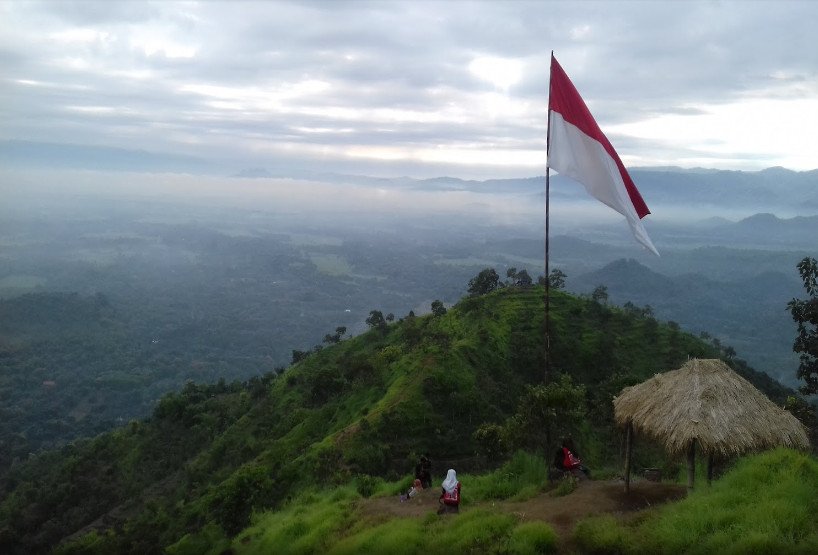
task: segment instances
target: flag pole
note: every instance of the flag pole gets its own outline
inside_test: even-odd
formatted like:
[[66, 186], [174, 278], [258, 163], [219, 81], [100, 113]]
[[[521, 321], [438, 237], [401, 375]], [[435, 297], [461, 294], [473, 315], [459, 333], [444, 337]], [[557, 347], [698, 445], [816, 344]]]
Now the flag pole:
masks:
[[[545, 359], [544, 383], [548, 385], [550, 370], [550, 289], [549, 266], [549, 246], [550, 200], [550, 162], [549, 158], [550, 150], [550, 129], [551, 121], [550, 98], [550, 78], [549, 81], [549, 99], [547, 121], [547, 153], [546, 168], [545, 231], [545, 318], [544, 325]], [[553, 60], [553, 50], [552, 49], [551, 56]]]

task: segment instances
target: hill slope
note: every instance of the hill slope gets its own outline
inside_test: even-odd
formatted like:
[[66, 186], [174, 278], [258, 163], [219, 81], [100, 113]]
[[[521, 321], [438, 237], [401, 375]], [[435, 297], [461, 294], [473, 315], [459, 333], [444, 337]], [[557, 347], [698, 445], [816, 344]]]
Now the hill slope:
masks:
[[[542, 288], [508, 288], [483, 297], [465, 299], [444, 315], [406, 318], [312, 354], [279, 377], [269, 374], [242, 383], [186, 386], [181, 392], [164, 396], [150, 419], [34, 458], [12, 470], [0, 489], [0, 550], [9, 553], [45, 552], [60, 542], [98, 529], [99, 552], [138, 553], [158, 552], [187, 534], [217, 530], [230, 537], [248, 525], [252, 511], [274, 509], [308, 488], [345, 483], [357, 476], [378, 476], [395, 479], [405, 475], [419, 453], [428, 451], [440, 469], [456, 464], [458, 469], [480, 468], [493, 462], [478, 456], [473, 432], [484, 422], [500, 423], [513, 413], [527, 385], [542, 381], [543, 340]], [[562, 422], [554, 433], [576, 433], [587, 442], [586, 460], [597, 466], [616, 465], [620, 440], [612, 428], [610, 398], [624, 386], [677, 366], [688, 357], [715, 357], [713, 347], [658, 321], [557, 292], [552, 297], [552, 371], [567, 374], [584, 388], [587, 422]]]

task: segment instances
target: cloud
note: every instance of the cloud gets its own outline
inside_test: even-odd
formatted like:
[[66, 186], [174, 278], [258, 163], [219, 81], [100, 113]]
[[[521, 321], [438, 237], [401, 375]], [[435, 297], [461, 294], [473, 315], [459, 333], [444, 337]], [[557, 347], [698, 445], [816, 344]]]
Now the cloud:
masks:
[[[422, 176], [438, 170], [451, 175], [497, 177], [525, 174], [542, 165], [547, 116], [548, 68], [552, 48], [626, 162], [642, 165], [712, 161], [739, 169], [767, 164], [809, 169], [818, 165], [799, 145], [818, 142], [816, 127], [799, 129], [793, 111], [810, 109], [818, 71], [818, 50], [814, 48], [812, 23], [818, 16], [818, 5], [811, 2], [687, 2], [683, 3], [605, 2], [172, 2], [37, 2], [0, 4], [0, 59], [5, 69], [0, 81], [0, 138], [131, 148], [213, 159], [236, 171], [236, 166], [275, 164], [385, 170], [392, 161], [396, 170]], [[788, 130], [796, 140], [775, 140], [762, 129], [780, 114], [776, 135]], [[693, 140], [703, 124], [712, 142]], [[763, 107], [771, 117], [754, 115], [750, 106]]]

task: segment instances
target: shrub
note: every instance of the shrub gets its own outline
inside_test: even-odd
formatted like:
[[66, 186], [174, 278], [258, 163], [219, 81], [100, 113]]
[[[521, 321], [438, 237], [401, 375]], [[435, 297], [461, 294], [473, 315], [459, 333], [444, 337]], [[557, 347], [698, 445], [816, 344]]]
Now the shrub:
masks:
[[377, 488], [378, 482], [377, 478], [367, 475], [360, 475], [355, 479], [356, 490], [362, 497], [367, 498], [373, 495]]
[[542, 458], [525, 452], [520, 451], [515, 454], [513, 458], [499, 469], [489, 474], [472, 478], [464, 476], [461, 481], [468, 490], [468, 494], [464, 493], [464, 500], [505, 499], [513, 497], [518, 500], [535, 495], [548, 484], [548, 465]]
[[606, 515], [599, 517], [594, 517], [583, 520], [576, 527], [574, 533], [574, 539], [582, 552], [592, 554], [623, 554], [629, 552], [626, 532], [617, 522], [614, 517]]
[[554, 530], [548, 525], [542, 522], [527, 522], [519, 525], [512, 532], [509, 544], [509, 553], [520, 555], [554, 553], [557, 551], [557, 543], [558, 537]]

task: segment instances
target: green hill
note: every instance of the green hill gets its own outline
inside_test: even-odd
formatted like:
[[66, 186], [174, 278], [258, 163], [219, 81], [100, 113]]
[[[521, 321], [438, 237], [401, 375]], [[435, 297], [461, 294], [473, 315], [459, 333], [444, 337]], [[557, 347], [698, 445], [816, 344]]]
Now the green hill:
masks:
[[[519, 422], [538, 423], [519, 399], [554, 399], [555, 394], [578, 400], [571, 419], [546, 420], [545, 439], [572, 433], [583, 448], [584, 460], [599, 470], [618, 468], [620, 439], [612, 424], [610, 399], [625, 386], [679, 365], [689, 357], [717, 357], [713, 346], [635, 311], [625, 311], [555, 291], [552, 298], [552, 391], [529, 388], [543, 380], [543, 289], [509, 287], [482, 297], [467, 298], [441, 316], [408, 317], [313, 353], [278, 377], [271, 373], [241, 383], [193, 384], [162, 398], [150, 418], [52, 452], [43, 453], [13, 468], [0, 486], [0, 551], [7, 553], [47, 552], [62, 542], [61, 552], [156, 553], [184, 539], [217, 545], [247, 528], [255, 511], [276, 511], [306, 492], [354, 483], [359, 493], [370, 494], [380, 478], [398, 482], [409, 473], [419, 453], [428, 452], [435, 463], [436, 479], [448, 466], [475, 472], [496, 468], [504, 459], [504, 451], [520, 446], [554, 449], [529, 435], [495, 442], [474, 439], [479, 427], [494, 424], [494, 432]], [[659, 451], [644, 450], [642, 465], [670, 464]], [[741, 365], [738, 370], [757, 382], [758, 374]]]

